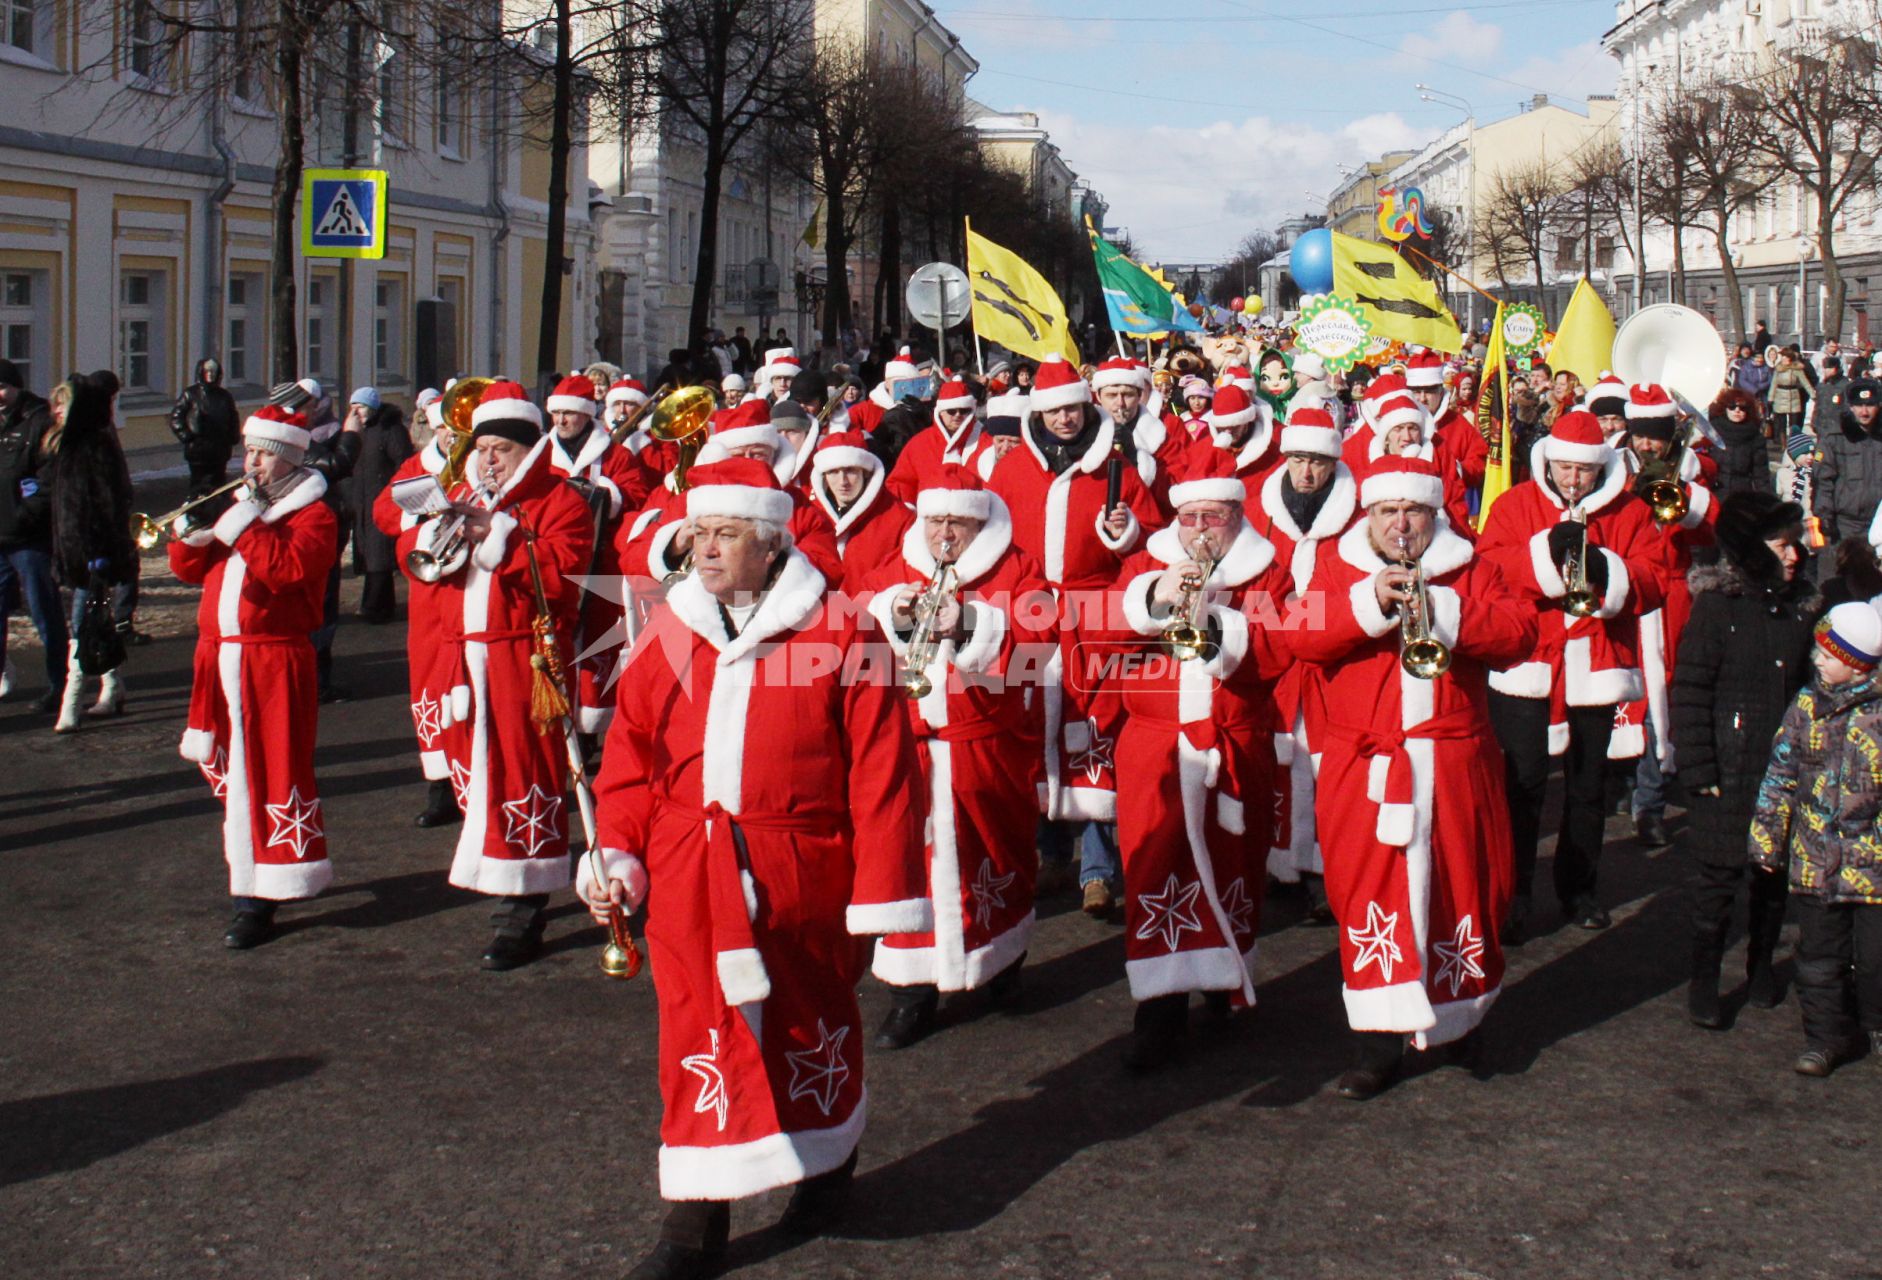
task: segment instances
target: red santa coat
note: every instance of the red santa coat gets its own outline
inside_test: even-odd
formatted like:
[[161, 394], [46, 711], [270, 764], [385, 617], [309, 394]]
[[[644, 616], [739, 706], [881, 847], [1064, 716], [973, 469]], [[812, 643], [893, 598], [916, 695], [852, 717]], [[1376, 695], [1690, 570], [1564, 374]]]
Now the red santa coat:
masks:
[[265, 507], [247, 500], [234, 503], [211, 528], [180, 535], [168, 548], [170, 568], [181, 581], [204, 587], [197, 614], [198, 636], [188, 723], [179, 748], [183, 758], [197, 764], [224, 805], [223, 842], [232, 896], [287, 900], [314, 897], [330, 884], [332, 877], [313, 765], [318, 705], [311, 634], [321, 623], [325, 587], [337, 550], [337, 519], [323, 501], [326, 482], [318, 472], [302, 469], [284, 494]]
[[846, 511], [838, 512], [821, 476], [813, 477], [809, 487], [811, 499], [831, 523], [842, 566], [841, 588], [851, 596], [859, 595], [867, 575], [898, 560], [903, 536], [915, 519], [909, 508], [886, 491], [884, 470], [878, 461], [862, 494]]
[[[548, 463], [549, 441], [540, 440], [498, 494], [487, 539], [477, 546], [459, 577], [460, 636], [452, 646], [452, 706], [466, 709], [462, 732], [445, 734], [449, 770], [464, 816], [449, 877], [451, 885], [493, 895], [548, 893], [569, 883], [566, 810], [567, 754], [559, 727], [540, 734], [530, 719], [532, 624], [536, 610], [525, 530], [534, 532], [536, 558], [566, 662], [580, 604], [577, 578], [585, 572], [591, 551], [592, 517], [585, 501]], [[468, 497], [480, 481], [474, 454], [458, 496]], [[429, 522], [401, 537], [402, 556], [433, 524]]]
[[[875, 394], [847, 406], [848, 430], [859, 430], [867, 434], [873, 432], [879, 425], [889, 405], [883, 403], [875, 398]], [[881, 393], [886, 397], [886, 392]]]
[[571, 456], [560, 437], [550, 434], [548, 461], [551, 470], [605, 495], [607, 506], [598, 525], [590, 524], [595, 534], [591, 562], [577, 573], [595, 585], [582, 589], [577, 627], [572, 643], [577, 726], [584, 733], [603, 733], [614, 711], [610, 683], [628, 636], [626, 616], [631, 602], [627, 591], [612, 588], [622, 577], [616, 546], [618, 532], [625, 515], [641, 507], [654, 482], [641, 461], [626, 449], [613, 444], [607, 432], [596, 423], [577, 452]]
[[[1303, 873], [1321, 874], [1322, 861], [1315, 821], [1315, 788], [1324, 737], [1324, 705], [1316, 667], [1296, 661], [1274, 683], [1274, 748], [1277, 768], [1274, 801], [1274, 842], [1267, 855], [1268, 873], [1283, 883], [1297, 883]], [[1305, 596], [1321, 545], [1343, 533], [1358, 515], [1358, 486], [1344, 464], [1336, 464], [1326, 499], [1308, 529], [1301, 530], [1281, 499], [1286, 466], [1273, 468], [1254, 497], [1251, 525], [1274, 546], [1278, 563], [1286, 569], [1292, 594]]]
[[1447, 391], [1447, 402], [1436, 419], [1435, 437], [1440, 457], [1448, 461], [1457, 472], [1465, 489], [1481, 489], [1487, 470], [1489, 451], [1487, 442], [1466, 410], [1449, 404]]
[[[1687, 493], [1688, 511], [1680, 521], [1667, 527], [1653, 522], [1654, 531], [1664, 543], [1662, 560], [1666, 567], [1664, 604], [1640, 617], [1640, 653], [1645, 696], [1617, 707], [1615, 726], [1610, 741], [1609, 758], [1637, 758], [1645, 751], [1645, 720], [1650, 715], [1656, 730], [1657, 755], [1663, 770], [1673, 771], [1676, 765], [1671, 733], [1669, 693], [1674, 656], [1684, 627], [1691, 614], [1692, 597], [1685, 578], [1693, 563], [1695, 549], [1716, 545], [1718, 507], [1710, 489], [1704, 484], [1701, 457], [1690, 448], [1681, 455], [1680, 479]], [[1630, 476], [1637, 482], [1640, 463], [1631, 449], [1623, 455]]]
[[1234, 476], [1243, 480], [1248, 496], [1244, 508], [1252, 522], [1256, 505], [1255, 498], [1260, 482], [1282, 462], [1273, 410], [1263, 401], [1256, 400], [1252, 405], [1258, 416], [1241, 444], [1237, 446], [1229, 432], [1212, 429], [1200, 439], [1189, 442], [1183, 459], [1181, 479], [1191, 476], [1214, 474], [1211, 468], [1214, 453], [1221, 450], [1232, 451], [1236, 459]]
[[1255, 944], [1266, 880], [1263, 853], [1270, 843], [1274, 763], [1270, 683], [1288, 663], [1267, 629], [1278, 620], [1291, 583], [1266, 540], [1243, 523], [1207, 582], [1207, 614], [1222, 639], [1214, 656], [1177, 661], [1158, 644], [1165, 622], [1150, 611], [1150, 594], [1165, 569], [1186, 560], [1175, 526], [1156, 531], [1122, 569], [1108, 615], [1115, 624], [1107, 684], [1120, 694], [1126, 714], [1118, 745], [1118, 773], [1131, 783], [1119, 793], [1118, 832], [1125, 882], [1126, 969], [1133, 997], [1139, 1001], [1190, 990], [1237, 990], [1252, 1005]]
[[[1444, 509], [1452, 530], [1467, 541], [1476, 541], [1477, 535], [1469, 509], [1468, 496], [1463, 479], [1440, 445], [1427, 441], [1408, 448], [1401, 456], [1420, 458], [1436, 463], [1444, 488]], [[1343, 445], [1342, 461], [1360, 485], [1385, 456], [1386, 436], [1369, 427], [1348, 438]]]
[[1130, 436], [1134, 451], [1134, 464], [1139, 478], [1150, 492], [1158, 508], [1166, 520], [1171, 512], [1168, 501], [1169, 486], [1184, 480], [1190, 450], [1193, 443], [1174, 418], [1144, 406], [1131, 426]]
[[836, 1169], [854, 1152], [865, 1122], [863, 1034], [855, 991], [863, 956], [851, 936], [931, 928], [921, 860], [922, 812], [915, 747], [893, 663], [871, 621], [852, 610], [829, 608], [823, 579], [800, 552], [795, 550], [739, 634], [728, 636], [718, 604], [691, 575], [676, 585], [631, 656], [596, 787], [603, 858], [620, 861], [628, 850], [644, 860], [649, 882], [645, 936], [658, 998], [660, 1087], [663, 1103], [660, 1193], [669, 1200], [739, 1198]]
[[887, 491], [895, 500], [913, 506], [920, 490], [938, 483], [946, 467], [956, 465], [973, 467], [987, 440], [978, 421], [971, 418], [950, 437], [937, 421], [920, 432], [904, 446], [886, 482]]
[[[1613, 706], [1644, 697], [1639, 654], [1639, 615], [1663, 604], [1666, 548], [1654, 529], [1647, 508], [1629, 492], [1625, 467], [1617, 456], [1609, 461], [1595, 489], [1581, 504], [1588, 530], [1589, 553], [1606, 559], [1609, 581], [1599, 611], [1589, 618], [1575, 618], [1558, 606], [1566, 588], [1548, 549], [1549, 530], [1572, 514], [1545, 478], [1528, 480], [1504, 493], [1491, 508], [1480, 542], [1481, 555], [1498, 566], [1511, 586], [1529, 601], [1539, 620], [1537, 649], [1523, 661], [1491, 673], [1489, 687], [1506, 695], [1550, 700], [1549, 750], [1560, 755], [1568, 748], [1567, 706]], [[1545, 440], [1532, 449], [1532, 475], [1546, 477]]]
[[1131, 512], [1123, 536], [1113, 539], [1103, 526], [1109, 461], [1113, 454], [1114, 423], [1103, 419], [1085, 453], [1061, 474], [1053, 475], [1029, 425], [1022, 429], [1022, 447], [1011, 449], [995, 468], [989, 488], [1003, 500], [1013, 521], [1013, 544], [1039, 561], [1047, 583], [1059, 593], [1059, 652], [1042, 673], [1044, 773], [1039, 799], [1049, 819], [1113, 821], [1116, 809], [1114, 749], [1122, 712], [1115, 695], [1106, 693], [1095, 680], [1066, 676], [1073, 668], [1086, 612], [1101, 627], [1105, 596], [1126, 557], [1145, 532], [1161, 523], [1155, 504], [1136, 470], [1126, 465], [1121, 476], [1120, 500]]
[[[895, 985], [933, 984], [943, 991], [976, 990], [1026, 952], [1034, 923], [1036, 787], [1040, 765], [1036, 709], [1030, 707], [1024, 676], [1056, 642], [1055, 606], [1035, 560], [1011, 547], [1011, 520], [997, 501], [992, 517], [956, 560], [960, 603], [973, 625], [964, 645], [942, 641], [927, 671], [932, 692], [907, 706], [921, 754], [928, 799], [927, 886], [935, 923], [932, 932], [888, 934], [877, 946], [872, 970], [878, 978]], [[897, 633], [891, 613], [901, 587], [928, 584], [937, 567], [918, 523], [907, 528], [896, 563], [881, 567], [866, 579], [870, 609], [899, 661], [906, 658], [907, 638]]]
[[1323, 624], [1289, 633], [1297, 655], [1319, 665], [1328, 714], [1318, 804], [1327, 896], [1340, 928], [1340, 956], [1348, 1020], [1354, 1030], [1410, 1032], [1420, 1049], [1458, 1039], [1476, 1027], [1500, 991], [1504, 964], [1497, 933], [1513, 888], [1513, 864], [1501, 756], [1488, 716], [1486, 674], [1534, 651], [1537, 635], [1535, 612], [1505, 582], [1497, 566], [1448, 529], [1440, 529], [1420, 560], [1428, 584], [1433, 634], [1453, 651], [1452, 667], [1433, 681], [1403, 672], [1398, 615], [1384, 616], [1375, 597], [1377, 575], [1384, 569], [1363, 521], [1320, 549], [1311, 588], [1324, 608]]
[[[450, 774], [442, 739], [454, 722], [449, 705], [451, 686], [446, 658], [452, 654], [454, 641], [461, 633], [460, 584], [454, 581], [427, 583], [407, 575], [408, 593], [407, 657], [410, 704], [424, 777], [430, 781], [447, 780]], [[436, 477], [441, 471], [447, 458], [433, 441], [403, 462], [388, 485], [374, 498], [373, 519], [380, 531], [397, 543], [407, 531], [416, 528], [418, 517], [400, 508], [392, 497], [393, 485], [428, 474]], [[460, 723], [469, 713], [465, 706], [454, 719]]]

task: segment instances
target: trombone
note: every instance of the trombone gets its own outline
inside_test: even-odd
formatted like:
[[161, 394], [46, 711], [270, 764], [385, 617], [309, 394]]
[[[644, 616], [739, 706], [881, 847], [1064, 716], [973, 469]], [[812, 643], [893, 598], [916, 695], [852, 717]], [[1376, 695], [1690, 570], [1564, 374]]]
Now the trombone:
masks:
[[148, 551], [160, 545], [171, 533], [171, 528], [176, 520], [250, 482], [251, 477], [246, 473], [210, 492], [188, 501], [172, 511], [154, 517], [144, 513], [133, 513], [131, 523], [134, 542], [140, 551]]
[[639, 405], [619, 424], [608, 431], [610, 441], [616, 445], [623, 445], [638, 427], [642, 419], [648, 414], [655, 411], [659, 405], [663, 404], [674, 384], [666, 382], [656, 389], [653, 395]]

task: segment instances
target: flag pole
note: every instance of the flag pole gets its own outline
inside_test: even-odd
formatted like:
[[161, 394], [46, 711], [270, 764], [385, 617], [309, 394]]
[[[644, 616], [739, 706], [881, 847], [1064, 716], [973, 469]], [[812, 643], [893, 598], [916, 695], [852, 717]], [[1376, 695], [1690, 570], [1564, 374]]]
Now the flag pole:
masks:
[[1475, 283], [1444, 264], [1430, 257], [1408, 243], [1404, 243], [1401, 247], [1460, 282], [1493, 304], [1499, 303], [1499, 299]]
[[[970, 276], [969, 305], [969, 325], [974, 337], [975, 356], [977, 369], [980, 378], [984, 381], [986, 374], [986, 369], [981, 339], [974, 315], [972, 282]], [[969, 246], [971, 239], [971, 218], [964, 216], [963, 221], [966, 234], [963, 241], [964, 250]]]

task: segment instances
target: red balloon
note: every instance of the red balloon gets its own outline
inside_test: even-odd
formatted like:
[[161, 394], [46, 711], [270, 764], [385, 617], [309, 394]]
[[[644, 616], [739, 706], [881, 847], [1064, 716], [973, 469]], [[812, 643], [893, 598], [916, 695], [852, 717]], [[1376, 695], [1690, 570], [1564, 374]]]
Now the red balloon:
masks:
[[1191, 303], [1188, 307], [1189, 314], [1193, 317], [1200, 318], [1204, 313], [1204, 308], [1198, 303]]
[[1236, 313], [1240, 313], [1244, 311], [1245, 307], [1245, 299], [1239, 296], [1231, 299], [1228, 305], [1230, 311]]

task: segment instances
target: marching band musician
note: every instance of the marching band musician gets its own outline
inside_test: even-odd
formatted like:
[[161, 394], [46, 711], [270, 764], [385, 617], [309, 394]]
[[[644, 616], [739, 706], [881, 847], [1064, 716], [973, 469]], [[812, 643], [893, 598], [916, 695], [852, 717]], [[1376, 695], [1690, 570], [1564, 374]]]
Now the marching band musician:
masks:
[[[1638, 841], [1647, 848], [1660, 848], [1672, 843], [1664, 827], [1665, 773], [1673, 767], [1669, 693], [1679, 638], [1692, 611], [1692, 597], [1685, 581], [1697, 548], [1714, 546], [1718, 511], [1710, 489], [1702, 482], [1699, 454], [1674, 442], [1680, 424], [1676, 407], [1666, 389], [1650, 383], [1631, 387], [1626, 406], [1626, 451], [1621, 455], [1636, 494], [1654, 516], [1652, 527], [1664, 542], [1665, 604], [1640, 615], [1639, 628], [1644, 697], [1621, 705], [1608, 754], [1611, 760], [1640, 760], [1633, 773], [1631, 812]], [[1677, 491], [1685, 509], [1670, 520], [1662, 521], [1651, 497]]]
[[886, 491], [884, 463], [869, 449], [862, 432], [852, 431], [825, 436], [812, 459], [810, 498], [833, 523], [836, 545], [843, 564], [842, 589], [856, 595], [863, 576], [898, 559], [904, 534], [914, 518], [908, 507]]
[[[552, 429], [547, 460], [552, 472], [567, 477], [588, 504], [591, 514], [591, 557], [577, 572], [591, 578], [618, 579], [621, 571], [614, 544], [625, 512], [639, 509], [656, 480], [627, 448], [615, 445], [609, 432], [598, 426], [594, 384], [582, 373], [563, 378], [545, 402]], [[602, 734], [614, 711], [610, 680], [626, 637], [626, 593], [581, 589], [579, 619], [571, 650], [577, 729], [584, 735]]]
[[1152, 380], [1149, 368], [1134, 359], [1118, 356], [1098, 364], [1089, 381], [1097, 403], [1117, 426], [1126, 454], [1136, 468], [1140, 479], [1155, 499], [1159, 510], [1167, 512], [1167, 492], [1172, 483], [1182, 478], [1191, 441], [1172, 415], [1158, 413], [1149, 404]]
[[486, 388], [472, 416], [474, 448], [465, 480], [451, 495], [451, 511], [401, 535], [401, 562], [419, 545], [436, 549], [439, 527], [455, 517], [471, 550], [464, 567], [453, 576], [463, 634], [456, 640], [450, 701], [463, 730], [443, 736], [450, 773], [465, 818], [449, 875], [450, 884], [498, 898], [492, 940], [481, 959], [484, 969], [515, 969], [539, 955], [547, 898], [570, 880], [565, 794], [568, 784], [567, 748], [559, 725], [540, 732], [530, 719], [535, 628], [541, 612], [534, 587], [538, 574], [547, 600], [550, 638], [567, 654], [580, 606], [574, 576], [585, 572], [591, 551], [592, 516], [578, 493], [551, 467], [539, 411], [518, 383], [498, 380]]
[[936, 482], [950, 465], [972, 465], [983, 444], [983, 434], [976, 417], [976, 400], [965, 382], [957, 377], [946, 380], [937, 391], [932, 425], [915, 436], [903, 447], [887, 480], [888, 491], [896, 500], [913, 505], [919, 492]]
[[211, 526], [193, 526], [180, 514], [167, 553], [176, 578], [202, 587], [189, 714], [179, 753], [198, 766], [224, 805], [223, 847], [236, 914], [223, 939], [230, 949], [247, 950], [271, 939], [278, 903], [317, 896], [332, 880], [313, 760], [318, 709], [315, 657], [309, 636], [320, 623], [328, 575], [337, 553], [337, 520], [323, 500], [327, 485], [322, 475], [301, 465], [311, 437], [303, 415], [266, 404], [244, 423], [246, 490]]
[[[1591, 413], [1574, 409], [1561, 414], [1532, 451], [1532, 478], [1504, 493], [1491, 509], [1480, 543], [1482, 555], [1497, 566], [1540, 617], [1539, 641], [1534, 654], [1490, 674], [1491, 720], [1504, 750], [1517, 882], [1504, 937], [1518, 941], [1529, 913], [1549, 757], [1564, 755], [1565, 802], [1554, 862], [1555, 888], [1567, 919], [1585, 930], [1605, 929], [1611, 920], [1596, 896], [1596, 867], [1603, 840], [1605, 766], [1617, 705], [1643, 695], [1637, 635], [1639, 614], [1659, 607], [1664, 598], [1665, 552], [1646, 507], [1629, 492], [1626, 470]], [[1578, 596], [1583, 617], [1570, 609]]]
[[[1474, 1050], [1474, 1032], [1499, 990], [1504, 966], [1497, 932], [1510, 891], [1509, 821], [1486, 699], [1486, 673], [1526, 657], [1537, 648], [1536, 612], [1507, 585], [1498, 566], [1449, 529], [1439, 468], [1429, 460], [1394, 456], [1377, 466], [1360, 486], [1365, 518], [1319, 549], [1310, 590], [1324, 611], [1323, 623], [1289, 633], [1297, 657], [1318, 664], [1327, 717], [1317, 803], [1328, 894], [1338, 926], [1346, 1011], [1357, 1040], [1356, 1064], [1336, 1084], [1341, 1096], [1364, 1101], [1388, 1087], [1399, 1073], [1408, 1033], [1418, 1050], [1460, 1041], [1459, 1057]], [[1449, 651], [1449, 667], [1426, 679], [1409, 669], [1420, 630]]]
[[[1217, 1014], [1226, 1014], [1236, 994], [1252, 1006], [1255, 945], [1266, 881], [1263, 853], [1271, 843], [1274, 758], [1271, 683], [1288, 661], [1269, 630], [1290, 590], [1289, 573], [1245, 517], [1246, 489], [1226, 451], [1217, 451], [1213, 474], [1194, 475], [1169, 490], [1177, 523], [1154, 533], [1122, 567], [1106, 612], [1111, 665], [1105, 683], [1120, 694], [1125, 714], [1117, 749], [1119, 777], [1131, 779], [1118, 800], [1118, 832], [1125, 882], [1126, 973], [1137, 1011], [1124, 1062], [1134, 1071], [1156, 1070], [1177, 1056], [1186, 1030], [1188, 994], [1199, 990]], [[1193, 626], [1197, 643], [1184, 642], [1172, 628]]]
[[[1036, 560], [1012, 547], [1012, 523], [1003, 502], [963, 467], [949, 467], [917, 495], [916, 520], [907, 530], [896, 558], [864, 580], [872, 595], [869, 607], [905, 670], [918, 670], [929, 691], [908, 701], [928, 788], [928, 892], [933, 908], [933, 932], [889, 934], [876, 947], [872, 972], [893, 989], [893, 1005], [874, 1042], [879, 1049], [904, 1049], [933, 1028], [940, 993], [987, 988], [993, 1008], [1009, 1008], [1019, 995], [1021, 969], [1034, 921], [1036, 783], [1041, 761], [1023, 674], [1055, 640], [1055, 608]], [[945, 564], [953, 567], [935, 613], [928, 620], [928, 661], [921, 665], [914, 607]]]
[[[604, 400], [604, 425], [611, 437], [650, 399], [645, 387], [639, 380], [624, 377], [616, 380], [608, 387]], [[639, 461], [651, 488], [672, 466], [671, 446], [651, 439], [643, 426], [629, 433], [620, 446]]]
[[[414, 821], [422, 829], [454, 823], [462, 817], [452, 784], [442, 737], [451, 730], [449, 664], [444, 660], [452, 651], [453, 633], [462, 623], [454, 581], [425, 582], [408, 574], [407, 647], [410, 705], [420, 752], [421, 770], [428, 784], [427, 804]], [[458, 435], [443, 417], [443, 400], [435, 399], [423, 408], [432, 431], [431, 441], [404, 462], [374, 500], [373, 518], [378, 528], [397, 545], [404, 534], [417, 526], [418, 516], [401, 508], [394, 499], [394, 490], [405, 481], [441, 474]]]
[[[1318, 404], [1295, 407], [1281, 433], [1280, 448], [1285, 463], [1268, 474], [1248, 512], [1252, 525], [1276, 550], [1277, 561], [1288, 570], [1294, 595], [1306, 593], [1320, 545], [1343, 534], [1357, 514], [1358, 487], [1350, 471], [1341, 461], [1341, 438], [1330, 414]], [[1324, 890], [1322, 857], [1315, 824], [1315, 779], [1324, 738], [1324, 708], [1316, 668], [1297, 661], [1275, 682], [1277, 790], [1275, 842], [1266, 859], [1268, 871], [1279, 883], [1306, 883], [1311, 918], [1320, 924], [1332, 921]]]
[[1234, 472], [1251, 494], [1256, 493], [1262, 480], [1280, 459], [1275, 447], [1277, 435], [1274, 414], [1265, 401], [1252, 397], [1237, 385], [1230, 384], [1218, 389], [1207, 417], [1209, 433], [1189, 446], [1182, 474], [1215, 474], [1215, 456], [1223, 453], [1234, 460]]
[[982, 425], [983, 446], [978, 452], [972, 467], [983, 483], [989, 482], [997, 465], [1010, 452], [1020, 446], [1022, 430], [1030, 414], [1030, 400], [1027, 392], [1010, 391], [989, 397], [985, 406], [985, 419]]
[[1360, 482], [1383, 458], [1398, 456], [1424, 458], [1438, 467], [1445, 487], [1445, 510], [1453, 531], [1471, 542], [1477, 537], [1469, 516], [1468, 497], [1458, 468], [1452, 465], [1444, 449], [1433, 438], [1431, 416], [1408, 391], [1372, 400], [1370, 433], [1357, 433], [1346, 441], [1342, 459]]
[[633, 1275], [672, 1278], [711, 1275], [728, 1238], [731, 1200], [797, 1184], [779, 1227], [806, 1236], [830, 1227], [844, 1204], [865, 1119], [864, 1050], [855, 986], [863, 965], [854, 937], [931, 928], [923, 867], [919, 765], [902, 692], [877, 664], [884, 646], [871, 619], [829, 605], [824, 577], [790, 542], [792, 502], [763, 463], [736, 458], [695, 468], [687, 498], [696, 562], [649, 626], [663, 634], [632, 651], [597, 785], [601, 852], [582, 861], [577, 889], [599, 921], [643, 903], [659, 1019], [660, 1195], [671, 1203], [659, 1240]]
[[1079, 878], [1088, 914], [1109, 916], [1119, 875], [1114, 826], [1116, 807], [1114, 749], [1120, 716], [1117, 700], [1075, 669], [1082, 608], [1113, 585], [1121, 564], [1146, 531], [1161, 523], [1153, 498], [1133, 466], [1118, 466], [1118, 503], [1107, 510], [1109, 475], [1118, 427], [1091, 404], [1091, 390], [1069, 363], [1053, 356], [1039, 364], [1020, 443], [997, 464], [988, 487], [1004, 501], [1014, 525], [1013, 543], [1041, 563], [1047, 583], [1060, 594], [1059, 653], [1043, 673], [1044, 753], [1042, 856], [1059, 867], [1075, 842], [1084, 846]]
[[1408, 361], [1404, 377], [1409, 391], [1433, 422], [1431, 437], [1440, 458], [1455, 468], [1465, 490], [1482, 489], [1488, 465], [1488, 443], [1474, 421], [1475, 405], [1453, 403], [1453, 389], [1444, 382], [1444, 359], [1437, 352], [1425, 351], [1413, 355]]

